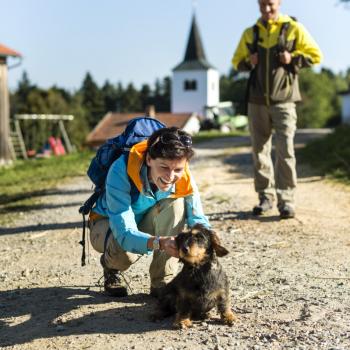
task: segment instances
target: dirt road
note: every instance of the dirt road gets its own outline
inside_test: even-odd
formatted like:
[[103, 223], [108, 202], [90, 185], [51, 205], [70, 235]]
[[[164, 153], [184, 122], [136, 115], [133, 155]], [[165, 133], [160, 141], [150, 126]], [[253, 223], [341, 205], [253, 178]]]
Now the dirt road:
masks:
[[[224, 140], [219, 142], [203, 144], [198, 149], [192, 169], [201, 190], [205, 211], [230, 252], [221, 262], [230, 278], [233, 308], [240, 320], [232, 327], [222, 325], [216, 313], [211, 320], [196, 323], [193, 329], [183, 331], [173, 330], [171, 318], [155, 324], [147, 319], [156, 303], [149, 295], [148, 257], [143, 257], [124, 275], [130, 284], [131, 291], [128, 297], [117, 300], [104, 296], [97, 284], [102, 274], [98, 254], [90, 250], [88, 266], [80, 267], [81, 250], [79, 245], [81, 220], [76, 210], [90, 192], [90, 184], [84, 177], [66, 184], [42, 197], [42, 204], [29, 212], [19, 214], [15, 227], [0, 227], [0, 349], [11, 349], [194, 349], [350, 349], [350, 189], [341, 185], [328, 182], [304, 165], [298, 165], [299, 185], [297, 195], [297, 219], [279, 221], [277, 208], [268, 216], [254, 219], [249, 212], [257, 200], [253, 190], [250, 149], [245, 146], [236, 147], [246, 139]], [[301, 134], [300, 141], [307, 136]]]

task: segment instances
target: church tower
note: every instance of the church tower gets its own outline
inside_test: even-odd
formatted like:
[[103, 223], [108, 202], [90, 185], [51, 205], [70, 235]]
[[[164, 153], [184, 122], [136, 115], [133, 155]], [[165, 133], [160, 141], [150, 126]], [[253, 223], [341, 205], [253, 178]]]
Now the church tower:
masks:
[[195, 16], [193, 15], [191, 27], [184, 59], [182, 62], [173, 69], [171, 103], [171, 109], [172, 113], [196, 113], [203, 115], [204, 106], [213, 106], [219, 103], [219, 72], [207, 61], [201, 39]]

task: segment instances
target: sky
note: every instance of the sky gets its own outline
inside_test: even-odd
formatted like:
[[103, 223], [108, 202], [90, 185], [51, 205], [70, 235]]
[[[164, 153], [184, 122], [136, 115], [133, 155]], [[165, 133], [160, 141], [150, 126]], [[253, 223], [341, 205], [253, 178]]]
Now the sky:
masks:
[[[15, 89], [25, 70], [28, 74], [31, 83], [43, 88], [48, 88], [54, 85], [73, 91], [79, 89], [87, 72], [90, 72], [96, 83], [101, 86], [107, 81], [114, 84], [121, 82], [124, 86], [131, 82], [139, 89], [144, 82], [153, 86], [156, 79], [161, 79], [172, 74], [172, 69], [183, 60], [193, 13], [195, 13], [207, 59], [222, 74], [227, 74], [231, 66], [231, 58], [242, 33], [245, 28], [254, 24], [259, 15], [257, 0], [97, 0], [0, 0], [0, 43], [20, 52], [24, 56], [21, 65], [9, 70], [9, 86], [11, 90]], [[350, 8], [338, 3], [338, 0], [282, 0], [281, 13], [293, 15], [307, 28], [319, 45], [324, 55], [324, 60], [320, 67], [330, 68], [335, 72], [345, 71], [350, 65], [350, 47], [348, 40], [350, 17]], [[17, 60], [9, 60], [9, 66], [15, 64]]]

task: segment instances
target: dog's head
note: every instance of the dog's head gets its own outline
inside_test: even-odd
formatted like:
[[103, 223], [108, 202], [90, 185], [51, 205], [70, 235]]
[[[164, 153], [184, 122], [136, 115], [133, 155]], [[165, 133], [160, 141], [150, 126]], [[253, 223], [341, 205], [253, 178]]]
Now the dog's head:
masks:
[[208, 261], [212, 260], [215, 255], [219, 257], [225, 256], [229, 253], [227, 249], [222, 246], [218, 237], [216, 233], [200, 224], [196, 224], [193, 228], [186, 232], [182, 232], [176, 237], [176, 241], [179, 251], [179, 256], [181, 261], [188, 264], [193, 265], [202, 265]]

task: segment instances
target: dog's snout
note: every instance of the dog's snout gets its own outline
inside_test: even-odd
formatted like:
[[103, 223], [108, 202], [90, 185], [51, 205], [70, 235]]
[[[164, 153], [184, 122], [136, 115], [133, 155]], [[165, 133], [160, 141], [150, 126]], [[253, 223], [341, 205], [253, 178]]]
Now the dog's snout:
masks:
[[181, 247], [182, 251], [186, 254], [188, 254], [189, 250], [189, 247], [186, 245], [185, 245]]

